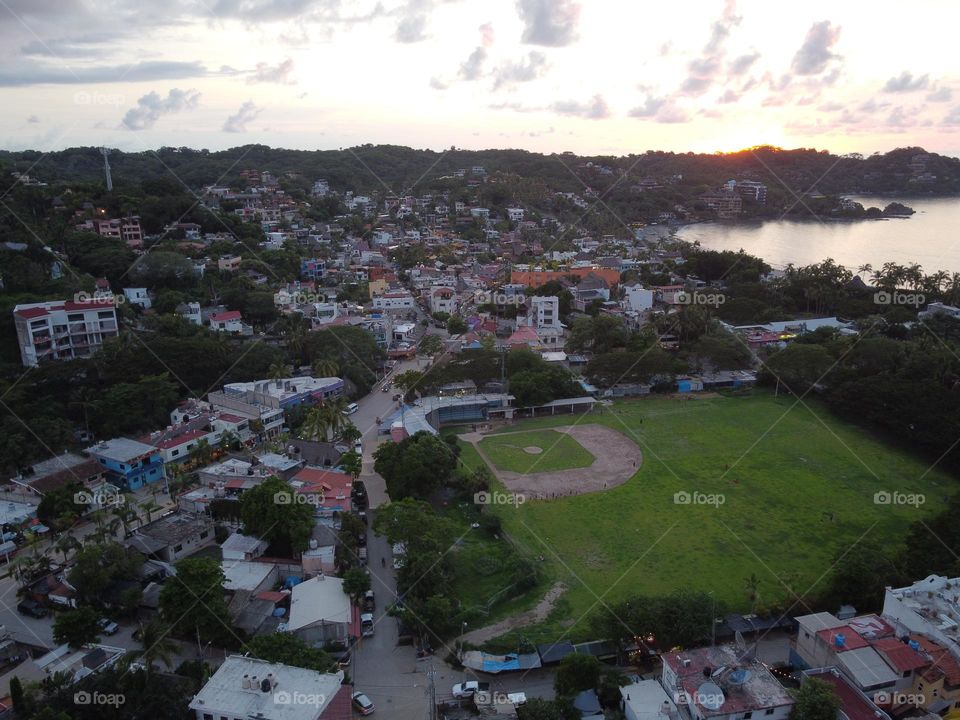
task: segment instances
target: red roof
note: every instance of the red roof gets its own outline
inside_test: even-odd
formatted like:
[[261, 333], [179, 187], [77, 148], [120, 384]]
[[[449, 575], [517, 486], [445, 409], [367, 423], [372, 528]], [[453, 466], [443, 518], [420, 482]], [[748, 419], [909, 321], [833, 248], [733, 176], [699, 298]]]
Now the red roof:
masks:
[[902, 673], [915, 670], [930, 664], [930, 660], [919, 652], [895, 637], [887, 637], [873, 641], [873, 646], [893, 669], [902, 675]]
[[847, 621], [847, 625], [851, 627], [864, 638], [871, 639], [893, 636], [894, 632], [894, 627], [881, 617], [875, 614], [870, 614], [853, 618]]
[[46, 309], [40, 308], [29, 308], [23, 310], [17, 311], [17, 315], [26, 319], [33, 319], [49, 315], [49, 313]]
[[337, 692], [324, 709], [320, 715], [318, 720], [352, 720], [352, 703], [353, 685], [341, 685]]
[[159, 449], [168, 449], [180, 446], [193, 440], [204, 437], [208, 434], [207, 431], [196, 429], [187, 431], [180, 435], [163, 441], [154, 445]]
[[[819, 639], [828, 644], [835, 652], [842, 652], [866, 647], [870, 644], [849, 625], [844, 625], [839, 627], [820, 630], [816, 633]], [[843, 645], [837, 645], [838, 636], [843, 636]]]
[[225, 484], [225, 488], [232, 489], [239, 489], [244, 487], [247, 481], [242, 478], [233, 478], [235, 479], [228, 480]]
[[850, 685], [842, 675], [827, 670], [810, 675], [833, 686], [836, 696], [840, 702], [841, 708], [848, 720], [876, 720], [875, 707]]
[[923, 677], [929, 682], [936, 682], [940, 677], [944, 677], [947, 685], [953, 687], [960, 685], [960, 665], [947, 648], [932, 639], [919, 635], [910, 637], [920, 643], [921, 648], [929, 654], [932, 660], [931, 666], [923, 672]]
[[238, 320], [242, 320], [242, 315], [240, 311], [228, 311], [221, 313], [214, 313], [210, 315], [210, 320], [214, 322], [220, 322]]
[[264, 591], [255, 595], [255, 598], [259, 600], [265, 600], [276, 603], [280, 602], [290, 596], [285, 593], [277, 591]]
[[218, 417], [219, 419], [229, 423], [237, 424], [247, 420], [247, 418], [229, 413], [220, 413]]

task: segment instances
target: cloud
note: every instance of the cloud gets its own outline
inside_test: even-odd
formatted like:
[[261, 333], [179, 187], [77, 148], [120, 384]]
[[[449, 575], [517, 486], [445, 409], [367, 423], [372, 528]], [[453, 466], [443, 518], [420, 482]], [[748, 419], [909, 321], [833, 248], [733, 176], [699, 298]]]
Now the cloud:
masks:
[[247, 131], [247, 125], [251, 122], [262, 112], [262, 108], [257, 107], [253, 101], [250, 100], [243, 103], [236, 113], [229, 116], [226, 120], [222, 128], [224, 132], [235, 133], [242, 133]]
[[290, 76], [294, 68], [293, 60], [288, 58], [278, 65], [274, 67], [262, 62], [257, 64], [255, 70], [246, 79], [247, 84], [266, 83], [289, 85], [295, 84], [295, 81]]
[[522, 35], [522, 43], [554, 47], [560, 47], [570, 45], [578, 39], [578, 26], [580, 11], [580, 4], [571, 0], [516, 0], [516, 7], [524, 28]]
[[926, 89], [929, 83], [929, 76], [926, 74], [915, 78], [909, 71], [903, 71], [900, 75], [889, 79], [883, 87], [883, 91], [892, 93], [911, 92]]
[[420, 42], [426, 39], [426, 32], [427, 18], [425, 14], [421, 13], [415, 13], [402, 18], [397, 25], [394, 36], [398, 42], [407, 44]]
[[717, 100], [721, 104], [728, 104], [737, 102], [740, 98], [740, 94], [732, 89], [727, 89], [721, 97]]
[[836, 102], [826, 102], [818, 107], [817, 109], [822, 112], [836, 112], [842, 110], [847, 106], [842, 103]]
[[152, 128], [162, 116], [195, 109], [199, 103], [200, 93], [194, 89], [184, 90], [177, 88], [172, 88], [165, 99], [154, 91], [137, 99], [137, 107], [129, 109], [121, 121], [123, 127], [132, 130], [142, 130]]
[[437, 77], [431, 77], [429, 82], [429, 86], [433, 89], [438, 90], [444, 90], [448, 88], [449, 84]]
[[629, 111], [628, 115], [633, 118], [650, 119], [662, 123], [682, 123], [690, 120], [688, 113], [682, 108], [678, 107], [670, 98], [649, 95], [642, 105], [634, 107]]
[[461, 64], [457, 75], [462, 79], [468, 81], [474, 81], [478, 79], [482, 76], [483, 70], [488, 54], [487, 50], [481, 46], [477, 46], [467, 59]]
[[31, 63], [10, 64], [0, 71], [0, 86], [26, 86], [42, 84], [88, 84], [130, 82], [142, 82], [184, 79], [232, 73], [232, 69], [224, 67], [218, 72], [208, 70], [201, 62], [162, 61], [149, 61], [128, 65], [115, 65], [86, 67], [50, 66]]
[[927, 95], [927, 102], [950, 102], [953, 98], [953, 90], [945, 86], [944, 87], [938, 88], [931, 93]]
[[602, 95], [598, 94], [586, 102], [582, 102], [573, 100], [559, 101], [552, 104], [549, 108], [558, 114], [591, 119], [603, 119], [610, 116], [610, 109]]
[[726, 52], [725, 47], [726, 42], [733, 29], [740, 23], [741, 19], [736, 13], [736, 4], [734, 0], [726, 0], [722, 16], [712, 24], [710, 37], [700, 56], [690, 61], [687, 66], [688, 76], [681, 86], [681, 92], [691, 95], [701, 95], [718, 79]]
[[796, 74], [805, 76], [818, 75], [824, 72], [832, 60], [840, 58], [831, 51], [834, 45], [838, 42], [841, 28], [833, 26], [829, 20], [813, 23], [808, 31], [803, 43], [794, 56], [791, 67]]
[[40, 118], [36, 115], [31, 115], [27, 118], [27, 122], [31, 124], [36, 124], [40, 123]]
[[941, 124], [951, 126], [960, 126], [960, 105], [958, 105], [953, 107], [951, 111], [945, 116], [941, 123]]
[[890, 107], [890, 102], [879, 102], [874, 98], [870, 98], [861, 104], [858, 109], [861, 112], [872, 114]]
[[526, 57], [515, 62], [511, 61], [506, 62], [497, 67], [493, 73], [495, 90], [508, 85], [533, 81], [543, 76], [549, 67], [546, 56], [538, 51], [530, 51]]
[[897, 106], [889, 115], [886, 122], [889, 126], [901, 128], [911, 127], [917, 124], [915, 109], [906, 110], [901, 106]]
[[106, 33], [90, 33], [81, 35], [56, 38], [36, 39], [20, 47], [21, 55], [50, 57], [56, 59], [99, 57], [105, 53], [102, 45], [114, 42], [115, 38]]
[[760, 58], [760, 54], [755, 52], [739, 56], [730, 63], [729, 72], [732, 75], [738, 76], [743, 74], [749, 70], [756, 61]]
[[481, 25], [479, 28], [481, 35], [481, 45], [486, 48], [490, 47], [494, 44], [495, 34], [492, 24], [488, 22]]

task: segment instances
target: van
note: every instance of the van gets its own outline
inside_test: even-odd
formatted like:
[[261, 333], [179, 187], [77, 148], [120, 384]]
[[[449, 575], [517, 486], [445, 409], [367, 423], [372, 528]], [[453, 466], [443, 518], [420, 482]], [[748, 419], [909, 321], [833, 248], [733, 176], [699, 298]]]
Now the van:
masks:
[[343, 413], [343, 414], [347, 415], [351, 415], [355, 413], [359, 410], [359, 405], [355, 402], [347, 405]]

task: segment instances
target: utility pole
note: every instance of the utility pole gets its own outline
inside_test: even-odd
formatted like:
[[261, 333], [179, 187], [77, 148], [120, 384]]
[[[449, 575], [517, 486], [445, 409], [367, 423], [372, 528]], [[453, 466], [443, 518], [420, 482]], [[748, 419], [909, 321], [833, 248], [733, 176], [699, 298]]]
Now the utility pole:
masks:
[[429, 687], [429, 716], [430, 720], [437, 720], [437, 704], [436, 699], [435, 672], [432, 658], [431, 658], [427, 675], [428, 675]]

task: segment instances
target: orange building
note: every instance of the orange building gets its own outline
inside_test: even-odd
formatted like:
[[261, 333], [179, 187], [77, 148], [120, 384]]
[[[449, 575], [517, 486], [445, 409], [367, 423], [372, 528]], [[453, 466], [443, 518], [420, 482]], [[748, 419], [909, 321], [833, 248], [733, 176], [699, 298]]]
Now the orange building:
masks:
[[530, 287], [539, 287], [552, 280], [561, 280], [572, 275], [582, 278], [592, 274], [604, 279], [611, 288], [620, 282], [620, 273], [617, 269], [594, 267], [578, 267], [563, 271], [511, 271], [511, 283], [520, 284]]

